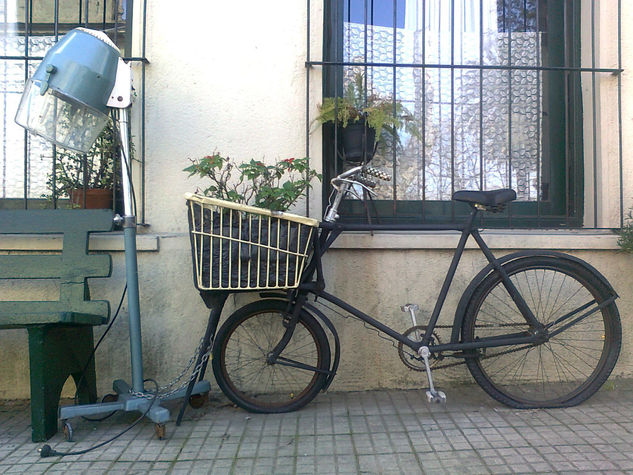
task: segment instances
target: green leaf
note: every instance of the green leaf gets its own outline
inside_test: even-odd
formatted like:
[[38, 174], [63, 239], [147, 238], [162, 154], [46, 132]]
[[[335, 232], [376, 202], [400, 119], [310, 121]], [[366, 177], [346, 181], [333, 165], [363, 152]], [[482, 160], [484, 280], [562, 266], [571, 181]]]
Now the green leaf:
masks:
[[310, 179], [320, 176], [314, 170], [310, 170], [308, 166], [309, 161], [307, 157], [282, 160], [272, 165], [267, 165], [263, 162], [253, 159], [249, 161], [237, 163], [228, 157], [223, 157], [217, 153], [198, 159], [191, 160], [192, 164], [183, 170], [191, 176], [197, 176], [211, 181], [211, 184], [202, 192], [206, 195], [240, 203], [251, 204], [273, 210], [285, 211], [302, 196], [310, 185]]

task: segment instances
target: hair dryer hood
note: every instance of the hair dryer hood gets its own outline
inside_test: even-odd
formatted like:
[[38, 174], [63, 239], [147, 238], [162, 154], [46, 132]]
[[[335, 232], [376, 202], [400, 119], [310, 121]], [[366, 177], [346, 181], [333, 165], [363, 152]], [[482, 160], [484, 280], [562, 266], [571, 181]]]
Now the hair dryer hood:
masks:
[[48, 52], [32, 78], [28, 80], [16, 115], [16, 122], [30, 131], [57, 145], [84, 153], [88, 151], [105, 126], [107, 119], [108, 108], [107, 103], [115, 82], [120, 53], [118, 49], [103, 32], [78, 28], [71, 31]]

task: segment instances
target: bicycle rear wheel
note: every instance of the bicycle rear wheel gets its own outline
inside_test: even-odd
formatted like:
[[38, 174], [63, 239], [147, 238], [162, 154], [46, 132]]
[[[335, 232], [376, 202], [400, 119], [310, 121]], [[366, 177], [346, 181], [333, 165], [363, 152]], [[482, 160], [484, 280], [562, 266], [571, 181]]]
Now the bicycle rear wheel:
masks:
[[[595, 393], [607, 379], [617, 361], [621, 344], [621, 326], [617, 306], [612, 302], [551, 337], [545, 343], [478, 349], [475, 357], [466, 358], [467, 366], [478, 384], [492, 397], [509, 406], [517, 408], [540, 408], [573, 406], [582, 402]], [[612, 296], [606, 285], [592, 272], [580, 264], [551, 257], [528, 257], [509, 262], [503, 267], [539, 322], [545, 325], [552, 324], [547, 330], [550, 334], [590, 311]], [[518, 310], [504, 286], [499, 275], [495, 272], [486, 277], [473, 294], [462, 328], [462, 341], [469, 342], [478, 339], [531, 330]], [[572, 316], [558, 323], [552, 323], [573, 312]]]
[[212, 367], [218, 384], [226, 396], [237, 405], [251, 412], [272, 413], [289, 412], [303, 407], [317, 395], [325, 383], [330, 364], [330, 349], [326, 334], [318, 322], [307, 312], [303, 311], [290, 339], [277, 361], [271, 362], [268, 357], [287, 331], [285, 322], [291, 315], [286, 312], [287, 302], [276, 300], [261, 300], [240, 308], [229, 317], [219, 330], [214, 341]]

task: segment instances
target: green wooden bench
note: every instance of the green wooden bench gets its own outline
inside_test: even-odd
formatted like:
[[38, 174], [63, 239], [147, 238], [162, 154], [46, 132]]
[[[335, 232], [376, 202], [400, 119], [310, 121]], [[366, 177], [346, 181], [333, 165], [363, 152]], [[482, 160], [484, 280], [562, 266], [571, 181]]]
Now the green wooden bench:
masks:
[[34, 442], [46, 440], [57, 432], [57, 417], [60, 395], [65, 382], [71, 375], [78, 387], [79, 402], [92, 403], [96, 401], [96, 381], [94, 361], [89, 364], [83, 377], [82, 372], [93, 350], [93, 325], [107, 324], [111, 309], [108, 301], [91, 301], [87, 281], [88, 277], [109, 277], [111, 272], [111, 255], [88, 255], [89, 233], [112, 230], [112, 210], [1, 210], [0, 215], [0, 234], [63, 234], [62, 253], [40, 252], [0, 255], [0, 279], [59, 279], [59, 301], [0, 301], [0, 329], [26, 328], [28, 332], [30, 369], [32, 438]]

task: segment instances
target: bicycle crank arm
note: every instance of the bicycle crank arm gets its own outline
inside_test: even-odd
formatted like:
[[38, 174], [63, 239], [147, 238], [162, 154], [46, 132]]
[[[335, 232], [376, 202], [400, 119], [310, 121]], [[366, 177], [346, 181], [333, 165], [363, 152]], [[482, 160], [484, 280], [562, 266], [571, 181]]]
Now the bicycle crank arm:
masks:
[[443, 391], [439, 391], [435, 389], [430, 366], [428, 359], [430, 354], [429, 348], [426, 346], [422, 346], [419, 350], [419, 356], [423, 359], [429, 384], [429, 390], [426, 391], [427, 400], [429, 403], [433, 402], [442, 404], [446, 402], [446, 396]]

